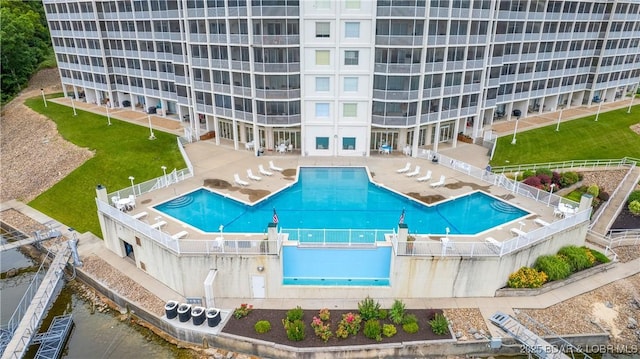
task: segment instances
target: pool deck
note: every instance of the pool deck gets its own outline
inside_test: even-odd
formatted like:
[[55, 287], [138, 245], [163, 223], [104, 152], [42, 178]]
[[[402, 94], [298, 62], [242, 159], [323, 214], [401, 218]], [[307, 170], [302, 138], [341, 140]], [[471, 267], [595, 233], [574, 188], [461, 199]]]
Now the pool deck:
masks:
[[[149, 213], [146, 219], [150, 224], [160, 220], [168, 223], [161, 229], [170, 235], [187, 230], [189, 239], [214, 239], [219, 233], [204, 233], [179, 221], [175, 221], [154, 209], [155, 205], [200, 187], [208, 180], [226, 181], [227, 188], [213, 188], [216, 192], [245, 202], [252, 203], [268, 195], [286, 188], [295, 182], [297, 168], [307, 166], [367, 166], [375, 182], [400, 193], [420, 198], [430, 204], [479, 190], [501, 198], [514, 205], [533, 213], [526, 218], [485, 232], [477, 236], [449, 236], [456, 241], [478, 241], [483, 242], [485, 237], [492, 237], [497, 240], [505, 240], [513, 237], [510, 228], [516, 228], [526, 231], [541, 227], [533, 221], [538, 218], [550, 223], [554, 221], [553, 207], [519, 196], [515, 196], [504, 188], [493, 186], [460, 172], [424, 159], [408, 157], [403, 155], [376, 155], [369, 157], [304, 157], [292, 154], [255, 157], [252, 151], [235, 151], [225, 146], [220, 146], [210, 141], [202, 141], [186, 145], [186, 151], [194, 166], [194, 177], [162, 189], [141, 195], [137, 199], [138, 207], [129, 213], [133, 215], [143, 211]], [[486, 151], [483, 147], [469, 144], [464, 144], [456, 149], [456, 155], [468, 161], [471, 166], [482, 168], [487, 164]], [[284, 169], [283, 173], [274, 171], [272, 176], [263, 176], [258, 174], [258, 165], [262, 164], [268, 170], [270, 159], [277, 166]], [[421, 170], [418, 176], [408, 177], [404, 174], [398, 174], [397, 170], [404, 167], [408, 161], [413, 167], [420, 166]], [[250, 185], [242, 187], [235, 184], [233, 177], [236, 172]], [[418, 182], [416, 178], [424, 175], [428, 169], [433, 172], [431, 181]], [[444, 185], [433, 189], [429, 184], [438, 180], [442, 174], [446, 179]], [[246, 173], [249, 168], [257, 175], [263, 178], [259, 181], [248, 180]], [[246, 236], [225, 233], [225, 239], [246, 238]], [[279, 224], [287, 229], [286, 222]], [[411, 223], [407, 222], [411, 234]], [[431, 237], [436, 241], [440, 237]], [[425, 239], [418, 236], [418, 240]]]

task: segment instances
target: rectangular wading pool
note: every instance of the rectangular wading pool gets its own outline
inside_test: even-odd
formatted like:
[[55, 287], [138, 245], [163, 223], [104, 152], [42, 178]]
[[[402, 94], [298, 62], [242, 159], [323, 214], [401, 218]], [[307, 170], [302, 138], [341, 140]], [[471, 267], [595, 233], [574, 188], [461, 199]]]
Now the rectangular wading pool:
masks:
[[293, 246], [283, 246], [283, 285], [335, 286], [390, 286], [390, 270], [392, 250], [391, 246], [386, 246], [366, 248], [309, 248]]

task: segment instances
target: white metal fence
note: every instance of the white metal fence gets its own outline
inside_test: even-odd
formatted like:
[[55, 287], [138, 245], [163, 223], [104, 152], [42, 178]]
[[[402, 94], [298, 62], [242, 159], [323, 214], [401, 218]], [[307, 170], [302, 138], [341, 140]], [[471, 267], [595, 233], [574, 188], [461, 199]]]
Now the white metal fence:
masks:
[[328, 245], [335, 246], [345, 246], [369, 244], [374, 244], [378, 241], [385, 241], [385, 235], [396, 233], [393, 229], [386, 230], [382, 229], [281, 229], [281, 233], [287, 234], [289, 240], [296, 240], [301, 245], [315, 245], [324, 246]]
[[497, 166], [492, 168], [492, 172], [497, 173], [513, 173], [517, 172], [521, 173], [528, 170], [547, 169], [554, 170], [571, 168], [592, 169], [606, 169], [617, 168], [636, 165], [637, 159], [627, 157], [620, 159], [585, 160], [577, 160], [531, 164], [525, 164], [506, 166]]

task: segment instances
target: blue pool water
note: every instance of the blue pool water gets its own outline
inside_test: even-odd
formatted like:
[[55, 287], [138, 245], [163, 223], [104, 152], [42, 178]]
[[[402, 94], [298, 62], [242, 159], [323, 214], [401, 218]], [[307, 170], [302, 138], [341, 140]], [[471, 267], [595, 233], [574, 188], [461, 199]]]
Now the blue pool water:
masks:
[[370, 183], [365, 169], [360, 167], [336, 168], [314, 168], [300, 168], [299, 182], [271, 197], [252, 206], [211, 192], [205, 189], [199, 189], [156, 206], [157, 210], [206, 232], [216, 232], [222, 224], [226, 233], [265, 233], [275, 208], [279, 218], [279, 226], [283, 228], [329, 229], [392, 229], [397, 227], [401, 212], [405, 209], [405, 221], [411, 233], [442, 235], [448, 226], [451, 235], [462, 234], [472, 235], [525, 216], [529, 213], [481, 192], [476, 192], [432, 206], [428, 206]]
[[283, 246], [283, 284], [288, 285], [352, 286], [389, 286], [391, 255], [391, 247], [389, 246], [367, 249], [310, 248], [289, 246]]

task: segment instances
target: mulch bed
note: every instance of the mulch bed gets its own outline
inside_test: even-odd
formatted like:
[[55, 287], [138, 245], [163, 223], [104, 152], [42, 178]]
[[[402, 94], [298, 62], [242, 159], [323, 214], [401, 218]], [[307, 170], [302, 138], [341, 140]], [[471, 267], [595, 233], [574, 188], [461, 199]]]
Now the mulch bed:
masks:
[[[317, 316], [319, 310], [305, 310], [303, 320], [306, 325], [305, 339], [297, 342], [289, 340], [282, 323], [282, 319], [286, 318], [287, 310], [254, 309], [247, 317], [239, 319], [231, 317], [221, 332], [294, 347], [320, 347], [366, 345], [385, 343], [393, 343], [417, 341], [451, 339], [451, 335], [437, 335], [433, 333], [428, 322], [438, 313], [442, 313], [442, 310], [431, 309], [407, 310], [406, 313], [416, 315], [420, 329], [417, 333], [411, 334], [404, 332], [401, 325], [396, 325], [397, 333], [389, 339], [383, 335], [381, 343], [365, 337], [362, 331], [364, 327], [364, 320], [361, 324], [360, 332], [355, 336], [351, 336], [345, 339], [335, 338], [335, 332], [343, 314], [350, 312], [358, 314], [358, 310], [331, 310], [331, 329], [334, 334], [326, 343], [316, 336], [310, 324], [314, 315]], [[255, 323], [260, 320], [268, 320], [271, 325], [271, 330], [264, 334], [257, 334], [254, 328]], [[392, 324], [388, 319], [381, 320], [381, 324]]]
[[611, 227], [612, 230], [629, 229], [640, 229], [640, 216], [632, 214], [627, 207], [627, 203], [626, 202], [621, 212], [616, 219]]

